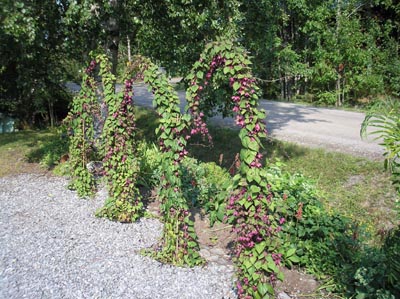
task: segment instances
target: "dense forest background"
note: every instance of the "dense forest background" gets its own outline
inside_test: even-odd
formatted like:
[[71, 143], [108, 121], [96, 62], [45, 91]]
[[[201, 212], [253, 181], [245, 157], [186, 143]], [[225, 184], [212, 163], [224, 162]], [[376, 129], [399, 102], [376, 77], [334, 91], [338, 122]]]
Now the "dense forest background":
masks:
[[247, 49], [252, 58], [254, 73], [267, 99], [300, 100], [322, 105], [351, 106], [370, 103], [386, 96], [400, 97], [400, 3], [395, 0], [248, 0], [244, 1], [234, 0], [79, 0], [0, 0], [0, 111], [18, 118], [22, 127], [31, 127], [41, 123], [52, 125], [61, 120], [67, 109], [71, 97], [65, 89], [65, 81], [79, 82], [82, 68], [89, 60], [90, 51], [107, 52], [112, 60], [114, 73], [121, 75], [128, 60], [136, 53], [146, 55], [165, 68], [171, 76], [184, 76], [202, 51], [205, 44], [222, 36], [236, 41]]

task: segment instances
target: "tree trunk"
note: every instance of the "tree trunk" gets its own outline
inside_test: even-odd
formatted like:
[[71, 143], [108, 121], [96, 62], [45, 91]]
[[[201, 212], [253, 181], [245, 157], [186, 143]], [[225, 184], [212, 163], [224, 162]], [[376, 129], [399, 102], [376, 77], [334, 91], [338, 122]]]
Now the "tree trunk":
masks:
[[341, 95], [342, 94], [341, 89], [341, 76], [339, 72], [338, 75], [336, 82], [336, 105], [334, 105], [338, 107], [342, 106], [342, 102]]
[[117, 19], [114, 14], [118, 14], [119, 6], [121, 1], [115, 0], [110, 0], [110, 4], [113, 8], [113, 14], [109, 18], [106, 24], [107, 39], [106, 42], [106, 50], [110, 53], [111, 59], [112, 68], [111, 70], [114, 75], [116, 75], [118, 62], [118, 56], [120, 36], [120, 27]]
[[[340, 44], [340, 29], [341, 23], [340, 24], [341, 14], [341, 0], [337, 0], [336, 19], [336, 34], [337, 54], [338, 59], [340, 56]], [[341, 73], [338, 68], [337, 70], [336, 91], [336, 106], [340, 107], [344, 103], [342, 102], [341, 79]]]
[[55, 123], [55, 117], [54, 108], [54, 104], [52, 100], [49, 100], [49, 113], [50, 123], [50, 127], [53, 128]]
[[131, 59], [131, 48], [129, 35], [127, 35], [127, 48], [128, 60], [129, 62], [133, 61]]
[[108, 34], [106, 47], [111, 56], [111, 61], [112, 67], [111, 72], [116, 76], [118, 61], [119, 39], [119, 27], [117, 21], [114, 17], [111, 17], [108, 22], [107, 28]]

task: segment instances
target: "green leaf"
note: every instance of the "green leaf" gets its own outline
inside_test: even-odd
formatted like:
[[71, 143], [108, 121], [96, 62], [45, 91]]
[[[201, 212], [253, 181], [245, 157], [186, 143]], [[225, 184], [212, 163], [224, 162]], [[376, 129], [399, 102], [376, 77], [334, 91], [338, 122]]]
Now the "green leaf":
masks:
[[244, 68], [240, 65], [235, 65], [234, 68], [236, 72], [237, 70], [237, 72], [243, 69]]
[[217, 215], [217, 219], [222, 222], [224, 218], [226, 211], [226, 204], [224, 203], [225, 204], [221, 204], [218, 210]]
[[294, 263], [299, 263], [300, 261], [299, 257], [295, 255], [294, 255], [290, 257], [289, 256], [289, 260]]
[[247, 144], [249, 149], [253, 150], [254, 151], [258, 151], [259, 149], [259, 145], [257, 141], [257, 140], [252, 141], [250, 140], [248, 144]]
[[256, 252], [260, 255], [263, 253], [266, 246], [265, 242], [263, 242], [256, 244], [255, 247]]
[[194, 74], [193, 73], [189, 73], [191, 74], [187, 75], [186, 79], [188, 80], [192, 80], [194, 78]]
[[234, 91], [240, 90], [239, 89], [241, 85], [240, 83], [236, 81], [235, 83], [234, 81], [233, 88]]
[[258, 285], [258, 292], [261, 294], [262, 298], [269, 298], [265, 296], [268, 295], [266, 294], [271, 293], [271, 289], [273, 294], [273, 289], [271, 285], [264, 283], [262, 283]]
[[287, 257], [289, 257], [293, 255], [296, 251], [296, 249], [295, 248], [291, 248], [287, 251], [286, 256]]
[[244, 205], [247, 210], [249, 209], [249, 207], [253, 205], [253, 202], [252, 201], [248, 201], [247, 198], [244, 202]]
[[255, 185], [251, 185], [250, 189], [251, 193], [256, 194], [260, 193], [261, 189], [260, 187]]

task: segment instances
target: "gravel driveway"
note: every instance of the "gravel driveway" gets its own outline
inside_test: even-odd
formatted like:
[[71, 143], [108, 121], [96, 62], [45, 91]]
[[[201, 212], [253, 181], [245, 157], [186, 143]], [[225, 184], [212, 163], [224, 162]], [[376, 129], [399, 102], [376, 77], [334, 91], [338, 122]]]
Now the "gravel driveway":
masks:
[[94, 211], [103, 204], [106, 194], [103, 189], [95, 199], [89, 200], [78, 199], [76, 193], [67, 189], [67, 179], [35, 174], [26, 174], [17, 176], [0, 178], [0, 298], [14, 299], [27, 298], [113, 298], [124, 299], [191, 298], [195, 299], [234, 298], [232, 290], [233, 274], [217, 264], [209, 264], [203, 268], [199, 267], [192, 269], [164, 265], [138, 253], [140, 249], [149, 247], [155, 243], [161, 235], [162, 225], [157, 219], [145, 219], [133, 224], [122, 224], [94, 217]]
[[[365, 117], [364, 113], [324, 108], [320, 108], [290, 103], [264, 100], [260, 100], [259, 107], [265, 110], [267, 114], [266, 122], [268, 131], [271, 136], [280, 140], [292, 142], [309, 147], [318, 148], [322, 148], [332, 151], [340, 152], [376, 160], [381, 160], [384, 152], [383, 147], [379, 145], [379, 141], [369, 139], [364, 141], [360, 136], [360, 132], [361, 124]], [[152, 107], [152, 103], [153, 95], [147, 91], [147, 87], [143, 85], [139, 85], [134, 87], [135, 95], [134, 102], [141, 106], [148, 107]], [[217, 116], [210, 119], [214, 124], [224, 127], [237, 128], [232, 118], [224, 118]], [[185, 96], [185, 92], [177, 92], [181, 101], [181, 111], [183, 111], [186, 104]]]
[[[284, 102], [280, 102], [265, 100], [260, 100], [259, 107], [263, 109], [267, 112], [266, 122], [268, 131], [271, 136], [280, 140], [292, 142], [309, 147], [322, 148], [329, 150], [367, 158], [374, 160], [382, 160], [384, 151], [383, 147], [379, 145], [380, 141], [371, 139], [363, 140], [360, 136], [360, 132], [361, 124], [365, 117], [364, 113], [325, 108], [314, 107]], [[149, 92], [144, 84], [136, 84], [134, 88], [135, 95], [134, 100], [136, 104], [146, 107], [153, 107], [152, 101], [153, 95]], [[224, 118], [219, 116], [212, 118], [214, 124], [225, 127], [237, 128], [232, 118]], [[181, 101], [181, 110], [183, 113], [186, 103], [184, 91], [179, 91], [178, 95]], [[79, 85], [70, 82], [67, 87], [76, 93], [79, 89]], [[174, 78], [171, 83], [177, 83], [179, 79]], [[117, 91], [121, 90], [122, 86], [117, 84]]]

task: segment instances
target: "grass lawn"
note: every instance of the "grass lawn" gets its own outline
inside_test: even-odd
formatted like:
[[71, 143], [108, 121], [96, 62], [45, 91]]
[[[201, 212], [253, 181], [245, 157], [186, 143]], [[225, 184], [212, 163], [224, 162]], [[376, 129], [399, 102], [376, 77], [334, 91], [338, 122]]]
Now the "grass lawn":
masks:
[[41, 172], [46, 171], [37, 164], [28, 162], [39, 162], [28, 155], [38, 149], [45, 142], [47, 142], [57, 137], [56, 131], [45, 130], [40, 131], [25, 131], [10, 133], [0, 134], [0, 178], [9, 175], [14, 175], [22, 173]]

